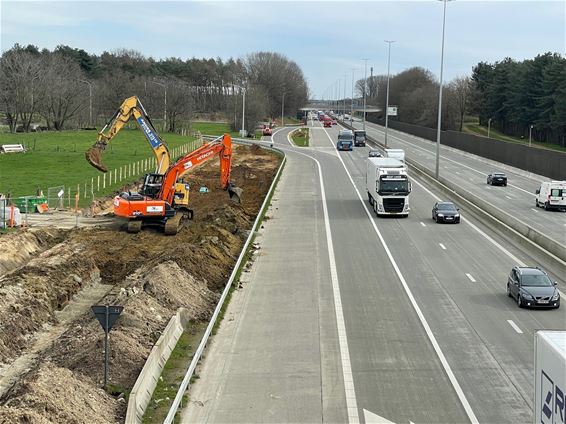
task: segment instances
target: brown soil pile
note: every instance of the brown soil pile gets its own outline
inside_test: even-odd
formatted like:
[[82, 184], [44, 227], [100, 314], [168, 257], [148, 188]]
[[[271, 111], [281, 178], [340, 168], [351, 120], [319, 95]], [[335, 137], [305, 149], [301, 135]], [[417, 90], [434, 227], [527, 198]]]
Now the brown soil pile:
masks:
[[[148, 228], [135, 235], [111, 229], [77, 229], [65, 233], [65, 240], [0, 279], [0, 320], [3, 324], [0, 336], [0, 361], [8, 366], [16, 357], [27, 352], [42, 325], [59, 323], [55, 311], [62, 309], [72, 297], [94, 282], [109, 285], [110, 291], [97, 304], [118, 304], [124, 306], [124, 311], [112, 330], [110, 338], [110, 380], [116, 397], [132, 387], [152, 347], [171, 317], [180, 306], [187, 308], [195, 321], [209, 319], [277, 169], [279, 161], [277, 157], [258, 148], [238, 147], [235, 151], [231, 179], [244, 190], [241, 204], [230, 202], [227, 193], [219, 189], [219, 162], [211, 161], [189, 174], [188, 182], [191, 186], [191, 206], [194, 210], [194, 219], [175, 236], [165, 236], [161, 230]], [[103, 330], [90, 312], [78, 317], [65, 326], [66, 330], [41, 354], [42, 365], [22, 378], [0, 402], [0, 422], [117, 422], [123, 420], [127, 403], [100, 391], [103, 375]], [[58, 383], [50, 393], [44, 384], [50, 380]], [[65, 388], [69, 393], [60, 395], [56, 387]], [[199, 193], [200, 187], [208, 187], [209, 193]], [[90, 413], [97, 410], [96, 420]]]

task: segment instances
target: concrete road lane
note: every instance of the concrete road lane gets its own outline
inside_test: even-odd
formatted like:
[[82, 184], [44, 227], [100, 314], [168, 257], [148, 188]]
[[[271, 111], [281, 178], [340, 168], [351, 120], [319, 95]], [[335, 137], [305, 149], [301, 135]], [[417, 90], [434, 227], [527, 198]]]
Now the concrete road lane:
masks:
[[183, 413], [182, 421], [188, 423], [236, 423], [279, 422], [284, 423], [347, 422], [346, 406], [332, 290], [329, 280], [329, 266], [316, 164], [304, 156], [289, 154], [288, 161], [274, 197], [262, 234], [258, 241], [261, 246], [250, 273], [244, 273], [243, 289], [235, 292], [218, 334], [214, 337], [199, 375], [200, 379], [192, 386], [190, 394], [191, 402]]

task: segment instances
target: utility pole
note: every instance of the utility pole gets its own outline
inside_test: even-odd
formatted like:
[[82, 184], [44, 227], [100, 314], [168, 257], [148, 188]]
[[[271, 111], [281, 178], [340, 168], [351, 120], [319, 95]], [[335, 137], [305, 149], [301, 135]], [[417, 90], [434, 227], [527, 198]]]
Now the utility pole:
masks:
[[388, 63], [387, 86], [386, 100], [385, 123], [385, 143], [384, 141], [385, 148], [387, 148], [388, 134], [388, 123], [389, 109], [388, 111], [389, 105], [389, 91], [390, 69], [390, 60], [391, 44], [396, 41], [392, 40], [385, 40], [385, 42], [389, 44], [388, 51]]

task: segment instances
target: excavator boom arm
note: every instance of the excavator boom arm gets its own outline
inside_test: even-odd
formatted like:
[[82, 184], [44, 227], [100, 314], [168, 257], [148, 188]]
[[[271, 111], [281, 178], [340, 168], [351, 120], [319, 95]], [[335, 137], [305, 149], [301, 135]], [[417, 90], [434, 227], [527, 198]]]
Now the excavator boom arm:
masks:
[[159, 136], [153, 125], [142, 104], [135, 95], [125, 100], [110, 120], [98, 134], [96, 143], [86, 152], [86, 160], [93, 166], [103, 172], [107, 172], [107, 168], [102, 162], [102, 153], [110, 142], [129, 120], [134, 118], [152, 148], [156, 158], [157, 166], [156, 173], [164, 174], [170, 166], [170, 156], [167, 147]]

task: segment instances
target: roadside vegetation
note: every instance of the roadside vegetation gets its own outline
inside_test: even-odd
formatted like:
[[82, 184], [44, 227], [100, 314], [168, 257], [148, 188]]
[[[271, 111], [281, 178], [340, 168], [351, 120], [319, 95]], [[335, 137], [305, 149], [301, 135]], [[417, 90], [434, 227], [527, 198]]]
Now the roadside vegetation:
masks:
[[309, 129], [307, 128], [299, 128], [291, 133], [291, 137], [294, 143], [295, 144], [300, 147], [308, 147], [309, 145]]

